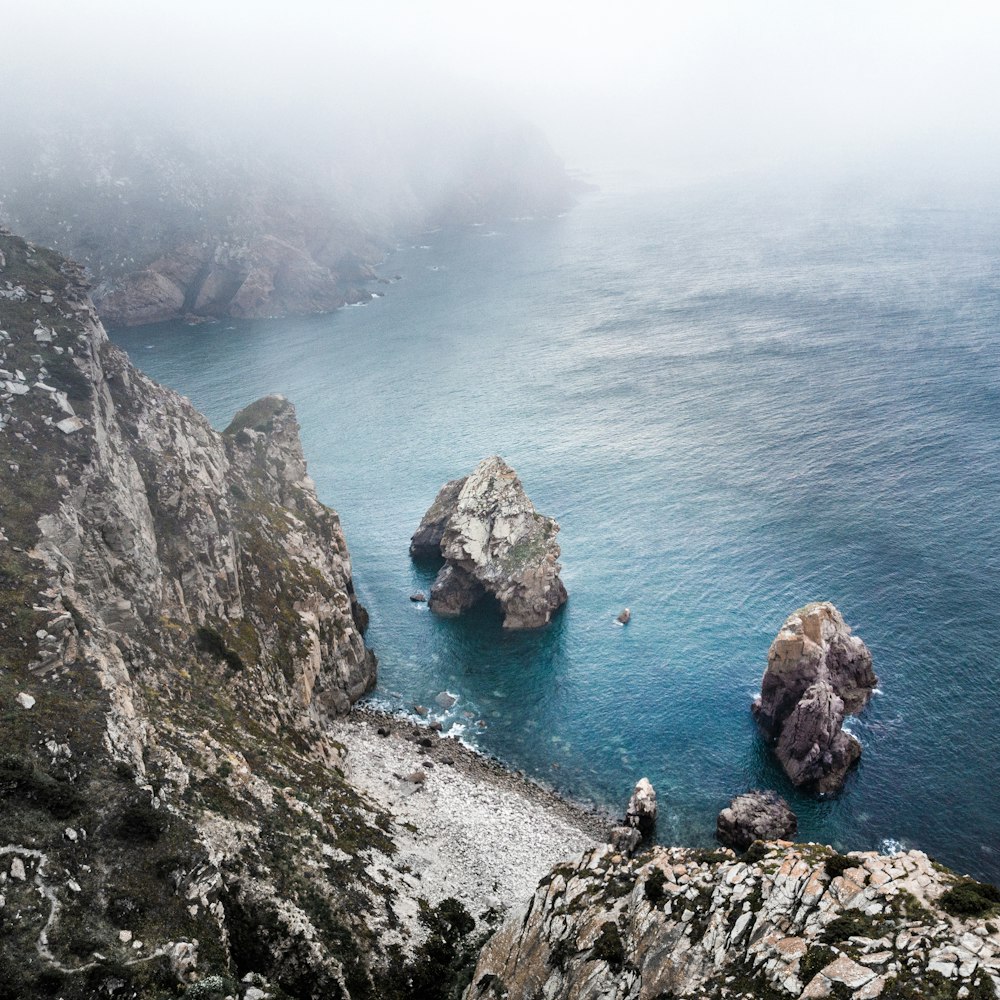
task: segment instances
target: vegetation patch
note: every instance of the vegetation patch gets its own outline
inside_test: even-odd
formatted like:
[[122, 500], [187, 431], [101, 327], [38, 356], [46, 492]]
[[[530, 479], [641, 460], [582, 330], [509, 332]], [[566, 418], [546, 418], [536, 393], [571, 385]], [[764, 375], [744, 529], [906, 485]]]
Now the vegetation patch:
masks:
[[824, 862], [824, 868], [827, 875], [832, 879], [842, 875], [846, 870], [859, 866], [859, 860], [839, 853], [836, 853], [831, 856], [827, 857]]
[[592, 952], [594, 959], [606, 962], [614, 973], [620, 972], [625, 962], [625, 951], [618, 927], [614, 922], [606, 921], [602, 926], [593, 946]]
[[76, 814], [83, 808], [84, 798], [68, 781], [58, 780], [30, 761], [9, 755], [0, 758], [0, 799], [15, 797], [46, 810], [56, 819], [67, 819]]
[[[423, 1000], [458, 1000], [469, 986], [479, 952], [487, 935], [474, 935], [476, 921], [459, 901], [449, 897], [434, 907], [423, 904], [419, 918], [430, 934], [408, 962], [397, 949], [392, 956], [386, 975], [381, 978], [380, 1000], [409, 1000], [414, 997]], [[490, 984], [480, 980], [478, 987], [483, 995]]]
[[661, 868], [655, 867], [646, 879], [643, 887], [644, 896], [654, 908], [660, 906], [665, 898], [666, 894], [664, 887], [667, 878]]
[[196, 633], [196, 645], [199, 650], [206, 653], [223, 662], [231, 669], [235, 671], [242, 671], [246, 668], [242, 657], [236, 652], [228, 647], [222, 635], [213, 628], [206, 626], [200, 626]]
[[971, 879], [963, 879], [946, 891], [939, 899], [939, 905], [950, 915], [958, 917], [984, 917], [1000, 911], [1000, 888], [990, 883], [981, 883]]
[[800, 959], [799, 976], [804, 984], [808, 984], [816, 974], [837, 958], [837, 954], [831, 948], [821, 945], [809, 949], [805, 955]]
[[826, 925], [820, 937], [821, 942], [825, 944], [832, 944], [845, 941], [852, 937], [878, 937], [880, 924], [871, 917], [857, 911], [850, 911], [842, 914]]

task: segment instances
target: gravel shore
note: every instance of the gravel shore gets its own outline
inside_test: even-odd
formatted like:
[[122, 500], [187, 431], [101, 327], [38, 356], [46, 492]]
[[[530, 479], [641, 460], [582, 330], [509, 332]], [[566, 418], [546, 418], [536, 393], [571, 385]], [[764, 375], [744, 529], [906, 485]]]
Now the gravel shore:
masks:
[[540, 878], [558, 863], [605, 841], [611, 818], [579, 807], [454, 740], [403, 718], [356, 706], [349, 716], [331, 723], [331, 735], [347, 749], [346, 771], [353, 785], [395, 818], [393, 836], [399, 849], [393, 860], [397, 868], [406, 871], [413, 894], [433, 904], [450, 895], [460, 900], [475, 916], [491, 909], [503, 912], [530, 899]]

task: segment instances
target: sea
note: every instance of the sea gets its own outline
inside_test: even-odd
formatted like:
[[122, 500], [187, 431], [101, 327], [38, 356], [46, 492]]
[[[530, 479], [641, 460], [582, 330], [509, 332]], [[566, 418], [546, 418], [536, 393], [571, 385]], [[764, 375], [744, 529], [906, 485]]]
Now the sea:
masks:
[[[419, 704], [451, 734], [576, 800], [620, 813], [636, 780], [647, 775], [659, 793], [659, 841], [709, 846], [719, 810], [745, 789], [775, 788], [799, 815], [799, 837], [845, 850], [916, 849], [977, 878], [1000, 880], [1000, 206], [862, 184], [803, 186], [730, 182], [665, 189], [602, 187], [557, 218], [517, 219], [422, 232], [388, 250], [372, 302], [324, 316], [190, 326], [178, 322], [112, 333], [141, 369], [189, 397], [219, 429], [261, 394], [283, 393], [295, 403], [310, 471], [322, 500], [340, 512], [380, 666], [374, 703], [409, 714]], [[434, 573], [408, 559], [408, 540], [440, 486], [495, 453], [513, 465], [538, 510], [558, 519], [568, 603], [548, 628], [526, 633], [504, 633], [494, 608], [442, 620], [409, 595], [430, 589]], [[872, 651], [879, 687], [862, 715], [847, 720], [864, 753], [840, 796], [822, 802], [791, 787], [750, 717], [771, 642], [788, 613], [813, 600], [831, 600]], [[443, 691], [458, 699], [446, 710], [435, 701]], [[624, 628], [614, 619], [626, 605], [633, 616]]]

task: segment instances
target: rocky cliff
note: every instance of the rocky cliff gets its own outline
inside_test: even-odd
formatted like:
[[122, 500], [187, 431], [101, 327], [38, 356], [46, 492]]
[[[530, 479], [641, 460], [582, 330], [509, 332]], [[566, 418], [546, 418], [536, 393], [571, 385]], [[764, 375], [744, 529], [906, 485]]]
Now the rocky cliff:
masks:
[[300, 133], [262, 138], [258, 127], [222, 120], [209, 128], [183, 124], [151, 126], [151, 117], [108, 113], [90, 118], [22, 120], [0, 97], [5, 139], [0, 152], [0, 221], [19, 234], [53, 247], [84, 264], [94, 286], [93, 297], [102, 320], [112, 328], [176, 319], [251, 318], [325, 312], [372, 297], [373, 268], [400, 239], [437, 225], [560, 212], [570, 206], [574, 184], [542, 137], [528, 129], [480, 122], [464, 131], [463, 141], [436, 148], [430, 123], [419, 143], [369, 125], [330, 123], [330, 138], [302, 144]]
[[[465, 785], [455, 782], [462, 755], [416, 731], [400, 738], [376, 722], [354, 730], [341, 713], [374, 681], [374, 659], [363, 643], [365, 613], [354, 597], [349, 556], [336, 515], [319, 503], [306, 471], [292, 405], [278, 396], [258, 400], [218, 434], [184, 399], [143, 377], [107, 340], [76, 267], [3, 232], [0, 239], [0, 746], [0, 998], [312, 1000], [457, 996], [469, 984], [467, 997], [833, 997], [978, 1000], [994, 997], [1000, 965], [1000, 890], [949, 873], [918, 853], [841, 855], [817, 845], [753, 844], [745, 855], [657, 847], [633, 859], [607, 846], [553, 868], [524, 908], [480, 950], [482, 927], [447, 891], [481, 902], [488, 872], [523, 883], [564, 845], [593, 842], [580, 828], [511, 790], [512, 778], [483, 785], [489, 767], [465, 760]], [[432, 517], [421, 539], [441, 546], [452, 526]], [[453, 831], [445, 851], [415, 821]], [[333, 732], [363, 755], [350, 782], [345, 749]], [[444, 495], [440, 514], [475, 474]], [[513, 482], [497, 465], [501, 496]], [[504, 861], [483, 866], [484, 852]]]
[[369, 990], [372, 929], [394, 921], [386, 878], [368, 873], [394, 851], [385, 817], [346, 785], [338, 751], [319, 723], [344, 710], [375, 682], [375, 659], [362, 640], [367, 616], [354, 597], [350, 559], [337, 515], [319, 502], [305, 468], [293, 407], [281, 397], [267, 397], [244, 409], [220, 435], [182, 398], [145, 378], [108, 342], [74, 266], [5, 233], [0, 236], [0, 662], [0, 996], [166, 996], [193, 981], [259, 976], [294, 997], [363, 996]]
[[916, 851], [888, 856], [866, 853], [840, 855], [820, 845], [758, 844], [743, 859], [726, 850], [702, 851], [658, 847], [631, 860], [605, 846], [552, 870], [522, 912], [513, 915], [484, 947], [466, 1000], [541, 997], [551, 1000], [664, 1000], [674, 998], [785, 1000], [789, 998], [840, 998], [900, 1000], [993, 998], [1000, 983], [1000, 930], [994, 917], [1000, 910], [1000, 895], [995, 888], [955, 877]]

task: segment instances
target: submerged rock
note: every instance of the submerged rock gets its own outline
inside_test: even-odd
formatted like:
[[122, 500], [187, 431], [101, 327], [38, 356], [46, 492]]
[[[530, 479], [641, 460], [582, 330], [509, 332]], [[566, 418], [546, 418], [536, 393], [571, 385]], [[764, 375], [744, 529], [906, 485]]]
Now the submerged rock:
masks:
[[410, 540], [411, 557], [442, 556], [446, 561], [432, 587], [429, 604], [432, 611], [453, 617], [469, 609], [489, 594], [500, 604], [505, 629], [524, 629], [544, 626], [568, 597], [560, 577], [559, 548], [555, 538], [560, 526], [554, 519], [539, 515], [526, 495], [515, 471], [496, 455], [481, 462], [469, 476], [447, 483], [440, 491]]
[[771, 646], [760, 695], [753, 702], [752, 713], [764, 732], [775, 744], [777, 757], [793, 783], [827, 795], [841, 789], [848, 769], [860, 758], [861, 746], [857, 739], [841, 727], [846, 714], [857, 714], [866, 705], [877, 683], [869, 650], [859, 638], [853, 635], [840, 613], [829, 601], [809, 604], [788, 617]]
[[716, 836], [721, 843], [738, 851], [745, 851], [755, 840], [768, 841], [788, 839], [797, 832], [797, 818], [785, 801], [772, 790], [754, 790], [734, 798], [729, 805], [718, 814]]
[[630, 621], [631, 615], [630, 609], [626, 607], [622, 611], [617, 617], [616, 620], [619, 623], [623, 625], [627, 624]]

